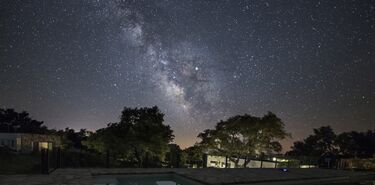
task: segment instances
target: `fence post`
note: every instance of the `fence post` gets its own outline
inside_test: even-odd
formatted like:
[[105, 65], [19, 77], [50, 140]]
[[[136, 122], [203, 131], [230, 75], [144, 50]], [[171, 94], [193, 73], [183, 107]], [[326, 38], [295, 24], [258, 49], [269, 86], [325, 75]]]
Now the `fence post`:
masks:
[[55, 170], [57, 167], [57, 159], [56, 161], [57, 153], [57, 148], [55, 147], [52, 148], [51, 157], [51, 165]]
[[50, 173], [49, 172], [49, 149], [45, 149], [45, 155], [46, 153], [45, 157], [46, 163], [45, 161], [46, 167], [46, 169], [45, 167], [46, 171], [46, 174]]
[[44, 169], [45, 165], [44, 162], [45, 164], [44, 155], [44, 151], [43, 148], [40, 152], [40, 158], [41, 156], [40, 160], [41, 159], [40, 163], [41, 161], [41, 173], [44, 174], [45, 170]]
[[203, 154], [203, 168], [207, 168], [207, 162], [208, 164], [207, 157], [208, 159], [208, 154]]
[[48, 161], [49, 163], [48, 156], [48, 149], [41, 149], [41, 173], [44, 174], [48, 174], [49, 172], [49, 166]]
[[60, 147], [57, 148], [56, 163], [56, 168], [61, 168], [61, 151]]
[[82, 159], [81, 161], [82, 157], [82, 153], [81, 155], [82, 151], [82, 146], [79, 151], [78, 158], [78, 166], [81, 167], [82, 167]]

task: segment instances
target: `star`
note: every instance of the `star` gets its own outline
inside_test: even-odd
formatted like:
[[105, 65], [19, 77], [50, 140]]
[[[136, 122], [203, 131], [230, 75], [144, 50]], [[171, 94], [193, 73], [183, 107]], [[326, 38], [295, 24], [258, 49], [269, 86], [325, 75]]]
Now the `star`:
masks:
[[[267, 1], [154, 1], [80, 1], [76, 3], [48, 1], [14, 2], [10, 0], [0, 1], [2, 9], [1, 17], [0, 58], [0, 106], [28, 111], [51, 128], [86, 128], [93, 130], [105, 127], [108, 122], [116, 122], [123, 107], [159, 106], [165, 115], [165, 123], [171, 126], [176, 136], [175, 142], [184, 148], [197, 142], [197, 134], [206, 128], [213, 128], [218, 121], [239, 114], [248, 114], [259, 116], [271, 111], [278, 115], [295, 138], [302, 138], [316, 128], [329, 123], [336, 131], [374, 129], [375, 115], [370, 111], [375, 110], [374, 89], [375, 47], [373, 43], [375, 30], [374, 1], [340, 1], [336, 3], [316, 1], [289, 1], [287, 6], [280, 6], [277, 2]], [[293, 141], [288, 141], [282, 145], [287, 149]]]

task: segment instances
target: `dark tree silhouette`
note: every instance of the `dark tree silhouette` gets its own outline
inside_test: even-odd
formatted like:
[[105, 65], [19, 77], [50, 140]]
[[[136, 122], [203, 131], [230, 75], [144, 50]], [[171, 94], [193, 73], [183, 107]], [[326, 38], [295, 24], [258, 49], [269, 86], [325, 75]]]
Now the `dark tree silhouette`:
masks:
[[80, 129], [79, 131], [75, 131], [74, 129], [68, 127], [63, 130], [57, 130], [59, 131], [53, 130], [49, 130], [48, 133], [61, 136], [62, 142], [62, 147], [65, 149], [86, 149], [88, 148], [84, 145], [82, 144], [89, 138], [87, 137], [93, 133], [84, 129]]
[[339, 134], [337, 138], [336, 143], [340, 150], [340, 154], [341, 154], [348, 157], [362, 157], [360, 158], [372, 157], [375, 153], [375, 131], [369, 130], [366, 132], [355, 132], [357, 131], [346, 132]]
[[186, 159], [186, 163], [189, 164], [193, 165], [197, 165], [197, 167], [203, 167], [203, 155], [204, 149], [200, 144], [196, 143], [196, 144], [183, 150], [184, 155], [185, 153]]
[[166, 158], [165, 160], [169, 166], [169, 167], [176, 168], [182, 167], [185, 163], [186, 158], [181, 149], [177, 144], [169, 144], [168, 146], [169, 148], [167, 153], [166, 154]]
[[314, 130], [314, 134], [309, 136], [305, 139], [302, 141], [293, 142], [295, 143], [292, 147], [292, 151], [287, 152], [288, 155], [305, 156], [320, 156], [327, 153], [337, 153], [337, 149], [336, 149], [334, 144], [335, 144], [336, 137], [337, 137], [333, 130], [330, 126], [326, 126], [315, 129]]
[[276, 152], [280, 152], [282, 148], [280, 142], [278, 141], [290, 135], [285, 131], [283, 122], [273, 113], [269, 112], [269, 113], [260, 118], [251, 116], [246, 114], [244, 115], [239, 115], [232, 117], [225, 121], [220, 121], [213, 130], [206, 130], [198, 135], [201, 140], [200, 144], [213, 152], [214, 154], [226, 156], [237, 165], [240, 158], [245, 158], [250, 156], [268, 154]]
[[173, 132], [169, 126], [163, 124], [164, 118], [164, 114], [160, 112], [158, 107], [155, 106], [151, 108], [146, 107], [142, 108], [129, 108], [125, 107], [122, 113], [120, 122], [116, 123], [110, 123], [107, 127], [98, 130], [90, 136], [85, 144], [89, 147], [103, 153], [109, 151], [111, 152], [111, 155], [127, 164], [134, 162], [136, 163], [138, 167], [144, 167], [150, 165], [158, 166], [164, 159], [165, 155], [168, 150], [168, 144], [174, 139]]
[[366, 132], [358, 132], [354, 131], [348, 132], [344, 132], [338, 135], [336, 135], [331, 127], [325, 126], [314, 130], [314, 134], [309, 136], [302, 141], [295, 141], [291, 151], [287, 152], [287, 155], [302, 156], [321, 156], [328, 153], [333, 154], [337, 154], [342, 155], [345, 157], [372, 157], [375, 153], [375, 131], [369, 130]]
[[33, 133], [42, 134], [47, 132], [47, 127], [43, 126], [43, 122], [32, 119], [27, 112], [23, 111], [24, 112], [17, 112], [13, 109], [0, 109], [0, 132], [10, 132], [29, 133]]

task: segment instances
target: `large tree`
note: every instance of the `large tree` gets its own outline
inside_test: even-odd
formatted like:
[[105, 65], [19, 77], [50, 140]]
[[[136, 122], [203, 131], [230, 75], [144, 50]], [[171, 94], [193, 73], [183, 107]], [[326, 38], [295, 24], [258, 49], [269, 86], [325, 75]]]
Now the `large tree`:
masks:
[[195, 165], [198, 167], [203, 167], [203, 154], [204, 146], [203, 148], [200, 144], [196, 143], [194, 145], [184, 149], [183, 152], [183, 153], [186, 158], [186, 163], [190, 165]]
[[118, 159], [127, 163], [136, 162], [138, 167], [143, 167], [149, 164], [156, 165], [164, 160], [165, 155], [168, 150], [168, 144], [174, 139], [173, 132], [169, 126], [163, 124], [164, 118], [164, 114], [155, 106], [151, 108], [146, 107], [142, 108], [127, 108], [126, 106], [122, 112], [120, 122], [108, 124], [107, 128], [100, 129], [90, 136], [86, 144], [90, 148], [96, 149], [101, 152], [105, 152], [110, 151], [112, 155]]
[[29, 133], [33, 133], [42, 134], [47, 132], [47, 128], [41, 124], [44, 122], [40, 121], [39, 121], [32, 119], [28, 113], [24, 111], [19, 113], [20, 112], [17, 112], [13, 109], [1, 109], [0, 107], [0, 132], [10, 132]]
[[313, 156], [318, 157], [328, 153], [333, 154], [339, 154], [345, 157], [372, 157], [375, 153], [375, 132], [371, 130], [364, 132], [350, 131], [352, 132], [344, 132], [338, 135], [337, 136], [330, 126], [325, 126], [314, 129], [314, 133], [306, 138], [302, 141], [295, 141], [291, 151], [287, 152], [288, 155], [301, 156]]
[[327, 153], [337, 153], [337, 149], [335, 146], [336, 137], [337, 137], [333, 130], [330, 126], [324, 126], [313, 130], [315, 131], [314, 132], [314, 133], [306, 138], [302, 141], [296, 141], [292, 147], [292, 151], [291, 151], [287, 153], [288, 155], [309, 156], [320, 156]]
[[60, 136], [62, 140], [62, 147], [65, 149], [88, 149], [83, 144], [88, 138], [88, 136], [92, 134], [92, 132], [85, 129], [80, 129], [79, 131], [75, 131], [74, 129], [68, 127], [63, 130], [58, 130], [52, 129], [48, 131], [48, 133]]
[[168, 166], [174, 168], [178, 168], [184, 166], [186, 162], [186, 157], [185, 152], [184, 154], [179, 146], [180, 145], [174, 144], [170, 144], [168, 145], [169, 147], [168, 151], [166, 154], [165, 161]]
[[356, 132], [358, 131], [345, 132], [338, 135], [335, 143], [340, 150], [340, 154], [341, 154], [347, 157], [373, 157], [374, 154], [375, 156], [375, 131], [369, 130], [366, 132]]
[[201, 140], [200, 145], [204, 146], [210, 150], [211, 154], [222, 155], [226, 156], [238, 166], [239, 158], [246, 158], [250, 156], [268, 154], [276, 152], [280, 152], [282, 148], [280, 142], [278, 141], [290, 135], [285, 131], [284, 124], [275, 114], [270, 112], [262, 117], [256, 117], [245, 114], [246, 115], [239, 115], [232, 117], [225, 121], [221, 121], [216, 125], [215, 129], [208, 129], [198, 135]]

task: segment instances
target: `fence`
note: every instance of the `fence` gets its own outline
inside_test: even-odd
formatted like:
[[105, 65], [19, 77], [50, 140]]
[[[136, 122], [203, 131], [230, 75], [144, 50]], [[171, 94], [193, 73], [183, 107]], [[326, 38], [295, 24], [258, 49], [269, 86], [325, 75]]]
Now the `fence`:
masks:
[[111, 159], [108, 151], [106, 154], [99, 154], [99, 153], [80, 150], [62, 150], [59, 148], [54, 148], [53, 150], [49, 150], [45, 149], [41, 150], [40, 155], [41, 167], [41, 171], [43, 174], [47, 174], [54, 170], [58, 168], [83, 168], [110, 167]]
[[337, 169], [346, 169], [363, 170], [375, 170], [375, 156], [374, 158], [370, 158], [360, 159], [356, 158], [346, 159], [340, 159], [337, 163]]
[[52, 171], [56, 169], [62, 167], [61, 154], [62, 153], [60, 148], [53, 148], [52, 150], [46, 149], [42, 149], [40, 152], [40, 159], [41, 169], [40, 169], [42, 174], [48, 174]]
[[293, 158], [265, 157], [251, 158], [247, 157], [247, 158], [232, 159], [231, 161], [229, 157], [222, 156], [218, 156], [205, 154], [203, 157], [203, 161], [204, 167], [225, 168], [313, 168], [318, 166], [319, 162], [318, 158], [309, 157], [303, 156], [304, 157]]
[[[102, 154], [85, 150], [62, 150], [59, 148], [49, 149], [44, 149], [30, 153], [19, 153], [0, 147], [0, 174], [38, 174], [36, 173], [48, 174], [59, 168], [79, 168], [130, 167], [136, 167], [136, 165], [131, 163], [131, 162], [112, 157], [109, 152]], [[229, 168], [295, 168], [307, 168], [322, 167], [338, 169], [373, 170], [375, 169], [375, 158], [365, 159], [341, 159], [329, 160], [328, 166], [326, 158], [318, 158], [302, 156], [303, 157], [278, 158], [256, 159], [258, 158], [249, 159], [242, 161], [236, 165], [229, 165], [229, 160], [224, 158], [208, 158], [204, 161], [207, 165], [204, 167]], [[163, 167], [168, 167], [168, 165], [164, 165]]]

